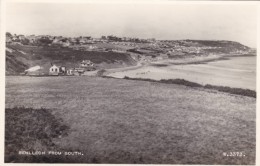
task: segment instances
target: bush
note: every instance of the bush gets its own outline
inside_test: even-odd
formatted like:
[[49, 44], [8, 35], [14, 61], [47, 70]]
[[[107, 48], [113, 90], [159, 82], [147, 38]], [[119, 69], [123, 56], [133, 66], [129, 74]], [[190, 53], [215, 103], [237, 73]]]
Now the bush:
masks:
[[63, 125], [61, 119], [57, 119], [54, 115], [51, 114], [50, 110], [44, 109], [38, 109], [19, 107], [13, 108], [6, 108], [5, 113], [5, 162], [24, 162], [25, 159], [27, 163], [28, 162], [47, 162], [45, 161], [39, 161], [39, 159], [34, 156], [19, 156], [18, 153], [21, 150], [27, 151], [44, 150], [49, 149], [47, 150], [52, 150], [57, 148], [55, 144], [53, 143], [52, 139], [55, 138], [67, 135], [69, 127], [65, 125]]
[[188, 86], [193, 87], [203, 87], [203, 85], [196, 83], [192, 82], [182, 79], [169, 79], [167, 80], [164, 79], [160, 80], [160, 82], [170, 84], [176, 84]]
[[231, 94], [235, 94], [239, 95], [252, 97], [256, 98], [256, 92], [252, 90], [246, 89], [237, 88], [233, 88], [221, 86], [215, 86], [207, 84], [207, 85], [204, 86], [205, 88], [210, 89], [219, 90], [217, 91], [226, 92]]
[[104, 76], [102, 75], [107, 71], [104, 69], [99, 70], [96, 75], [96, 76], [100, 77]]
[[210, 85], [208, 84], [204, 86], [200, 84], [192, 82], [182, 79], [162, 79], [159, 81], [154, 80], [150, 79], [136, 78], [132, 78], [125, 76], [124, 79], [133, 80], [147, 81], [152, 82], [157, 82], [169, 84], [175, 84], [187, 86], [191, 87], [195, 87], [209, 89], [218, 90], [216, 91], [224, 92], [232, 94], [240, 95], [245, 96], [252, 97], [256, 98], [256, 91], [251, 90], [247, 89], [238, 88], [234, 88], [222, 86], [218, 86]]

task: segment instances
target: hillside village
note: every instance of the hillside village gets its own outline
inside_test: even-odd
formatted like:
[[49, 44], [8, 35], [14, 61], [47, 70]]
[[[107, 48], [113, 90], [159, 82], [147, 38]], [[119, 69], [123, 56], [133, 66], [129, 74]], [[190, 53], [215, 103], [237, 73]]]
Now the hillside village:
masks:
[[6, 51], [7, 75], [18, 74], [49, 75], [81, 75], [88, 71], [99, 70], [108, 68], [112, 68], [132, 66], [138, 63], [147, 63], [154, 62], [166, 59], [177, 59], [202, 57], [206, 57], [216, 55], [220, 55], [224, 56], [231, 55], [241, 55], [255, 52], [255, 50], [236, 42], [230, 41], [217, 41], [195, 40], [157, 40], [153, 38], [149, 39], [144, 39], [125, 37], [119, 37], [111, 35], [98, 38], [94, 38], [90, 36], [70, 37], [43, 35], [29, 35], [29, 36], [13, 34], [6, 32]]
[[[88, 71], [91, 71], [96, 70], [94, 64], [94, 63], [89, 60], [84, 60], [80, 63], [79, 67], [75, 68], [66, 68], [66, 66], [58, 66], [52, 63], [49, 69], [49, 73], [48, 71], [47, 75], [52, 76], [62, 76], [66, 75], [68, 76], [77, 75], [81, 75]], [[25, 72], [21, 74], [27, 75], [36, 76], [46, 75], [42, 67], [37, 65], [37, 66], [30, 67], [29, 69], [25, 70]]]

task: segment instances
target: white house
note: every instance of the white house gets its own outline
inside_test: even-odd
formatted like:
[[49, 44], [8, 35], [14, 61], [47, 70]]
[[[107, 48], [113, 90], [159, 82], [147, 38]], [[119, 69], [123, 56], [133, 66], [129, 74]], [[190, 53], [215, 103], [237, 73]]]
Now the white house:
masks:
[[60, 67], [55, 65], [52, 65], [49, 70], [49, 74], [52, 75], [59, 75], [60, 71]]
[[80, 65], [82, 67], [93, 67], [94, 65], [94, 63], [89, 60], [83, 60]]

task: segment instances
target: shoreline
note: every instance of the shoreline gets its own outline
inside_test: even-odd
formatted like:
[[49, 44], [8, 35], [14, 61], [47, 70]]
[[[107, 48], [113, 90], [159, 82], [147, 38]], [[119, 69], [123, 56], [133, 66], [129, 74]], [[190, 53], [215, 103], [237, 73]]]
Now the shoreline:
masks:
[[[230, 55], [215, 57], [208, 57], [208, 59], [201, 60], [197, 60], [189, 62], [182, 62], [178, 63], [172, 62], [169, 61], [174, 61], [173, 59], [169, 59], [161, 60], [154, 62], [150, 62], [145, 64], [139, 63], [136, 64], [138, 65], [127, 67], [122, 68], [104, 69], [107, 71], [103, 73], [105, 74], [103, 75], [107, 76], [113, 73], [120, 72], [130, 71], [133, 70], [141, 68], [146, 66], [161, 67], [165, 67], [169, 65], [182, 65], [207, 64], [208, 62], [212, 62], [224, 60], [230, 60], [230, 58], [235, 57], [251, 57], [256, 56], [258, 55], [250, 54], [236, 54], [234, 55]], [[182, 59], [185, 60], [185, 59], [186, 58]]]
[[[218, 57], [212, 57], [208, 56], [200, 59], [201, 60], [196, 60], [196, 56], [195, 58], [190, 58], [191, 61], [189, 62], [170, 62], [172, 61], [181, 60], [186, 61], [184, 60], [189, 60], [189, 58], [177, 59], [167, 59], [167, 62], [166, 60], [158, 61], [154, 63], [151, 64], [155, 66], [157, 66], [155, 65], [161, 62], [162, 63], [164, 64], [163, 65], [168, 65], [164, 63], [167, 63], [168, 61], [168, 64], [172, 65], [183, 65], [200, 64], [205, 64], [209, 62], [212, 62], [224, 60], [230, 60], [230, 58], [237, 57], [253, 57], [258, 55], [250, 54], [235, 54], [233, 55], [218, 55]], [[161, 64], [158, 65], [162, 65], [162, 64]]]
[[[217, 86], [226, 86], [234, 88], [250, 89], [255, 91], [255, 67], [253, 67], [254, 62], [253, 62], [256, 56], [241, 55], [241, 56], [234, 55], [231, 57], [224, 57], [228, 59], [225, 61], [219, 61], [219, 58], [214, 60], [220, 62], [214, 62], [206, 64], [200, 64], [199, 65], [197, 61], [198, 66], [193, 64], [187, 65], [176, 65], [164, 63], [152, 63], [135, 70], [127, 70], [116, 72], [106, 75], [108, 76], [119, 78], [129, 77], [131, 78], [152, 79], [158, 81], [162, 79], [184, 79], [189, 81], [198, 83], [204, 85], [209, 84]], [[244, 68], [244, 63], [248, 63], [252, 64], [250, 68]], [[241, 74], [246, 74], [246, 77], [241, 80], [240, 78]], [[245, 61], [244, 59], [248, 59], [249, 61]], [[233, 68], [234, 64], [237, 67]], [[235, 56], [237, 58], [231, 58]], [[217, 64], [217, 67], [213, 66]], [[245, 70], [237, 70], [239, 69], [243, 69]]]
[[[171, 59], [167, 58], [169, 59], [160, 60], [153, 62], [137, 62], [137, 64], [132, 66], [123, 67], [113, 68], [103, 69], [106, 71], [102, 74], [106, 76], [107, 76], [110, 74], [118, 72], [123, 72], [138, 69], [146, 66], [165, 67], [169, 65], [187, 65], [202, 64], [206, 64], [209, 62], [213, 62], [217, 61], [228, 60], [233, 57], [249, 57], [256, 56], [258, 55], [250, 54], [233, 54], [235, 55], [230, 55], [214, 57], [208, 57], [210, 56], [200, 59], [202, 60], [196, 60], [195, 58], [189, 59], [192, 61], [188, 62], [173, 62], [171, 61], [180, 60], [187, 60], [190, 58]], [[31, 75], [29, 76], [38, 77], [48, 77], [52, 75]], [[4, 75], [7, 76], [27, 76], [29, 75], [12, 74]], [[84, 74], [87, 75], [89, 74]]]

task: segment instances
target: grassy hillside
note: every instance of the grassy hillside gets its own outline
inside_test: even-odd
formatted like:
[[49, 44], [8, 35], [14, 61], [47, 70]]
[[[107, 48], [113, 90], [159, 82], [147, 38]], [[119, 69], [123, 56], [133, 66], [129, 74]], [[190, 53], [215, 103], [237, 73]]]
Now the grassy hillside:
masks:
[[[228, 41], [222, 40], [224, 41], [218, 40], [185, 40], [186, 42], [190, 42], [198, 44], [196, 45], [199, 46], [203, 46], [218, 47], [226, 47], [240, 49], [248, 49], [250, 48], [237, 42], [232, 41]], [[191, 45], [194, 46], [194, 45], [195, 44]]]
[[[58, 156], [35, 156], [35, 160], [30, 160], [30, 156], [26, 158], [15, 154], [17, 149], [13, 149], [13, 157], [9, 158], [8, 162], [64, 162], [73, 161], [81, 163], [116, 163], [191, 164], [232, 165], [238, 164], [242, 165], [255, 163], [256, 119], [256, 98], [241, 96], [215, 91], [172, 84], [131, 80], [91, 77], [15, 77], [11, 76], [6, 79], [6, 110], [8, 117], [13, 116], [10, 108], [26, 106], [35, 109], [46, 108], [56, 119], [62, 119], [62, 125], [69, 126], [66, 135], [59, 137], [53, 136], [49, 141], [53, 143], [52, 147], [39, 141], [36, 145], [34, 141], [37, 136], [24, 134], [24, 141], [18, 145], [28, 151], [28, 143], [31, 150], [52, 150], [54, 146], [56, 150], [65, 151], [76, 150], [82, 152], [85, 156], [69, 156], [65, 158]], [[7, 140], [13, 140], [17, 131], [13, 123], [8, 123], [8, 129], [15, 129], [8, 136]], [[39, 123], [36, 117], [31, 119], [36, 126], [41, 127], [37, 124], [50, 125], [54, 122], [45, 123], [43, 118]], [[234, 152], [240, 152], [243, 156], [225, 156]]]
[[[95, 63], [100, 68], [122, 67], [132, 65], [136, 63], [128, 53], [111, 52], [91, 51], [77, 50], [70, 48], [51, 45], [26, 45], [11, 43], [13, 44], [7, 44], [6, 53], [6, 75], [14, 74], [18, 74], [22, 72], [26, 69], [33, 66], [38, 65], [42, 66], [47, 72], [52, 62], [58, 65], [63, 65], [67, 67], [77, 67], [82, 60], [87, 59]], [[167, 54], [168, 58], [176, 60], [183, 59], [191, 59], [196, 61], [197, 58], [208, 58], [210, 54], [226, 56], [237, 54], [246, 54], [250, 52], [250, 48], [237, 42], [229, 41], [192, 40], [172, 40], [170, 41], [157, 41], [153, 43], [135, 43], [129, 42], [97, 43], [89, 45], [85, 45], [84, 47], [93, 46], [99, 49], [117, 49], [136, 53], [140, 55], [156, 57], [162, 54]]]
[[51, 46], [28, 46], [16, 44], [14, 45], [7, 45], [6, 58], [6, 74], [18, 74], [22, 72], [30, 67], [37, 65], [43, 66], [47, 71], [52, 63], [59, 65], [63, 65], [67, 67], [78, 67], [80, 62], [86, 59], [90, 60], [96, 64], [101, 67], [103, 63], [108, 64], [113, 64], [121, 66], [133, 65], [135, 62], [129, 55], [120, 53], [110, 52], [104, 52], [86, 51], [74, 50], [70, 48], [63, 48]]

